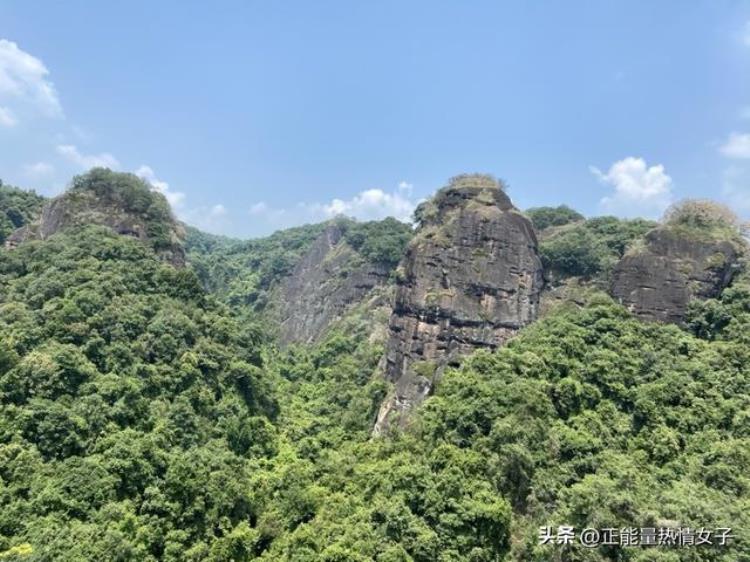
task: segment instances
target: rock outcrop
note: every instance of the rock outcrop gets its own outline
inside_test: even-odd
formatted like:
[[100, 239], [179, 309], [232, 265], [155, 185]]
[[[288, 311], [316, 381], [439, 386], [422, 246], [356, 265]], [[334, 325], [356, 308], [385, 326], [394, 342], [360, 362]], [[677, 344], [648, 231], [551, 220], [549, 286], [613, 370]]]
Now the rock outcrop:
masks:
[[445, 367], [456, 364], [461, 357], [479, 348], [495, 348], [502, 345], [522, 327], [536, 319], [543, 278], [536, 237], [531, 222], [515, 208], [497, 180], [488, 176], [470, 175], [456, 178], [416, 211], [419, 227], [398, 270], [395, 302], [389, 326], [390, 332], [385, 361], [386, 378], [396, 385], [394, 392], [382, 405], [375, 428], [376, 434], [391, 426], [408, 424], [409, 412], [429, 395]]
[[629, 251], [613, 269], [610, 292], [612, 296], [630, 309], [632, 313], [642, 320], [658, 321], [681, 324], [684, 320], [689, 302], [693, 299], [703, 299], [717, 297], [730, 282], [737, 271], [741, 249], [736, 241], [709, 236], [664, 226], [655, 229], [646, 234], [644, 244]]
[[279, 292], [279, 313], [280, 328], [279, 339], [283, 346], [292, 343], [311, 343], [322, 339], [328, 327], [343, 315], [352, 306], [360, 303], [373, 289], [386, 283], [390, 272], [388, 267], [365, 260], [344, 239], [345, 221], [334, 221], [327, 226], [287, 278], [282, 282]]
[[162, 194], [154, 191], [142, 180], [131, 174], [122, 174], [99, 168], [74, 179], [74, 183], [65, 193], [48, 201], [44, 206], [38, 219], [16, 231], [7, 238], [4, 246], [12, 248], [28, 240], [44, 240], [64, 229], [89, 225], [98, 225], [107, 227], [119, 234], [136, 238], [153, 249], [161, 258], [178, 267], [185, 266], [185, 254], [182, 243], [185, 235], [183, 226], [174, 219], [168, 203]]

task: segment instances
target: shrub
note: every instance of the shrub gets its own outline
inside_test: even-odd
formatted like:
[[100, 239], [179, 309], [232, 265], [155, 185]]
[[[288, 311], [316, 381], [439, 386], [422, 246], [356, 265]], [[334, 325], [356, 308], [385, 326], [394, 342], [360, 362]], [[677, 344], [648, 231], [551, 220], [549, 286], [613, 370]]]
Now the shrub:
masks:
[[353, 223], [346, 229], [345, 238], [348, 243], [366, 259], [372, 263], [381, 264], [393, 269], [397, 265], [404, 253], [406, 247], [412, 236], [412, 230], [410, 226], [390, 217], [380, 221], [372, 221], [361, 223]]
[[583, 276], [590, 277], [606, 272], [624, 255], [628, 247], [656, 225], [655, 223], [641, 219], [625, 220], [610, 216], [598, 217], [568, 225], [542, 240], [539, 247], [544, 267], [566, 276]]
[[484, 173], [465, 173], [454, 176], [450, 179], [447, 187], [450, 188], [473, 187], [496, 188], [504, 190], [507, 188], [504, 183], [493, 175]]
[[736, 214], [726, 206], [720, 203], [710, 200], [686, 199], [671, 206], [664, 214], [663, 222], [669, 225], [682, 225], [694, 228], [705, 228], [728, 227], [739, 230], [740, 222]]

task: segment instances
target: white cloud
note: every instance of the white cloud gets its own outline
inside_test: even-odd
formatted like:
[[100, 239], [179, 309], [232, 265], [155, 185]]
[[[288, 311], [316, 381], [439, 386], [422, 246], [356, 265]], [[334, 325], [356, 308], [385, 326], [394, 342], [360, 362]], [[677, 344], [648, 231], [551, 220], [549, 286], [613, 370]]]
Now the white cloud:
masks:
[[20, 49], [16, 43], [0, 38], [0, 99], [3, 103], [4, 112], [11, 111], [10, 106], [22, 113], [31, 113], [40, 114], [46, 117], [54, 118], [63, 116], [63, 111], [55, 87], [48, 78], [49, 72], [41, 60]]
[[67, 160], [83, 170], [88, 170], [95, 167], [104, 167], [112, 169], [118, 169], [121, 165], [116, 158], [109, 153], [103, 153], [96, 155], [86, 155], [81, 153], [75, 145], [57, 145], [57, 152]]
[[411, 221], [413, 212], [419, 201], [415, 201], [411, 196], [412, 185], [402, 181], [393, 192], [387, 192], [381, 189], [369, 189], [361, 192], [348, 199], [335, 198], [327, 202], [300, 203], [294, 207], [286, 209], [273, 207], [262, 201], [256, 203], [250, 207], [249, 214], [276, 228], [284, 228], [312, 222], [317, 222], [343, 215], [360, 220], [379, 220], [390, 216], [406, 222]]
[[376, 220], [391, 216], [404, 221], [410, 220], [416, 204], [403, 194], [401, 190], [389, 194], [381, 189], [368, 189], [347, 200], [334, 199], [328, 203], [322, 204], [315, 203], [307, 207], [315, 214], [320, 214], [325, 218], [330, 218], [340, 215], [344, 215], [363, 220]]
[[750, 106], [745, 106], [740, 109], [739, 115], [741, 119], [750, 119]]
[[305, 210], [306, 204], [300, 203], [290, 214], [284, 209], [278, 209], [270, 206], [265, 202], [261, 201], [252, 205], [249, 210], [250, 215], [277, 227], [285, 227], [298, 225], [311, 220]]
[[226, 234], [231, 228], [232, 222], [229, 216], [229, 212], [223, 204], [217, 203], [210, 207], [204, 206], [192, 208], [181, 207], [176, 211], [179, 218], [185, 222], [202, 230], [219, 234]]
[[720, 151], [725, 157], [740, 159], [750, 159], [750, 133], [743, 133], [731, 132], [728, 139], [719, 149]]
[[11, 127], [15, 126], [17, 124], [17, 120], [15, 116], [11, 110], [5, 107], [0, 107], [0, 126]]
[[177, 208], [181, 206], [185, 198], [185, 194], [181, 192], [172, 191], [168, 183], [157, 178], [152, 168], [146, 165], [142, 165], [133, 173], [147, 182], [152, 186], [154, 190], [164, 195], [172, 207]]
[[251, 215], [263, 215], [267, 213], [269, 209], [268, 205], [266, 203], [261, 201], [252, 205], [249, 211]]
[[606, 173], [590, 165], [590, 171], [603, 183], [614, 187], [614, 194], [601, 199], [600, 204], [609, 212], [626, 216], [641, 215], [654, 216], [660, 214], [672, 201], [672, 178], [666, 174], [663, 164], [648, 166], [643, 158], [629, 157], [613, 163]]
[[40, 162], [42, 161], [24, 166], [23, 170], [26, 177], [37, 181], [50, 178], [54, 174], [55, 170], [54, 166], [46, 162]]
[[413, 191], [413, 184], [406, 181], [401, 181], [398, 185], [399, 192], [403, 193], [407, 196], [411, 196], [411, 195]]
[[210, 209], [209, 216], [213, 218], [217, 218], [225, 216], [227, 213], [227, 211], [223, 204], [216, 204]]

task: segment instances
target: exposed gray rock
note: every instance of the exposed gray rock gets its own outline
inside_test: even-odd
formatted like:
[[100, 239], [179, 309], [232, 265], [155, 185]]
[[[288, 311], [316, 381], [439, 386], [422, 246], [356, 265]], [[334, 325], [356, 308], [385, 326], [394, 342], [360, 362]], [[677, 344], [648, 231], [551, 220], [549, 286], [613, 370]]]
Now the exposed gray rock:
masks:
[[309, 250], [282, 284], [279, 293], [280, 342], [284, 345], [292, 343], [309, 343], [321, 340], [328, 327], [354, 305], [359, 304], [372, 289], [387, 282], [389, 274], [388, 268], [367, 262], [343, 240], [344, 230], [340, 224], [333, 221], [314, 242]]
[[536, 238], [530, 221], [515, 208], [496, 180], [483, 176], [463, 176], [456, 179], [416, 212], [421, 224], [398, 270], [396, 296], [389, 327], [390, 335], [386, 353], [386, 378], [395, 384], [395, 392], [383, 403], [375, 428], [376, 434], [395, 423], [403, 425], [408, 422], [409, 412], [429, 395], [445, 367], [456, 364], [461, 357], [479, 348], [495, 348], [502, 345], [522, 327], [536, 319], [543, 278]]
[[626, 254], [613, 270], [610, 293], [640, 319], [673, 323], [683, 323], [690, 300], [717, 297], [730, 282], [737, 271], [741, 249], [735, 241], [690, 235], [683, 230], [677, 230], [667, 227], [660, 227], [647, 233], [644, 245]]

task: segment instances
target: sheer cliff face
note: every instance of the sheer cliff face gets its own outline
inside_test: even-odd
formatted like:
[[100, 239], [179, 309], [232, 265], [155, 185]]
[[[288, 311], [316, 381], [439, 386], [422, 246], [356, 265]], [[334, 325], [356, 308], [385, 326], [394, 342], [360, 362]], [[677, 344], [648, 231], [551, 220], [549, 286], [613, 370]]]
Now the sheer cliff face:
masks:
[[418, 212], [421, 223], [417, 235], [410, 245], [399, 269], [394, 309], [390, 321], [385, 370], [387, 378], [395, 384], [395, 392], [382, 406], [375, 429], [376, 433], [395, 423], [401, 425], [408, 423], [408, 413], [429, 394], [445, 366], [455, 364], [460, 357], [480, 348], [495, 348], [503, 344], [521, 328], [536, 318], [543, 278], [537, 243], [531, 223], [515, 209], [507, 196], [496, 182], [484, 177], [464, 178], [441, 191]]
[[688, 305], [691, 300], [717, 297], [724, 288], [728, 286], [737, 270], [741, 251], [736, 244], [728, 240], [689, 237], [667, 227], [662, 227], [647, 233], [643, 247], [629, 253], [617, 264], [613, 272], [610, 292], [614, 298], [630, 309], [633, 314], [644, 320], [680, 323], [684, 321]]
[[279, 310], [280, 328], [279, 339], [282, 344], [299, 343], [310, 343], [321, 340], [330, 325], [339, 318], [352, 306], [361, 302], [372, 289], [386, 283], [390, 272], [386, 267], [367, 262], [343, 240], [343, 228], [332, 222], [317, 239], [280, 288]]

